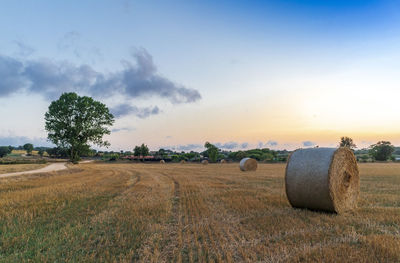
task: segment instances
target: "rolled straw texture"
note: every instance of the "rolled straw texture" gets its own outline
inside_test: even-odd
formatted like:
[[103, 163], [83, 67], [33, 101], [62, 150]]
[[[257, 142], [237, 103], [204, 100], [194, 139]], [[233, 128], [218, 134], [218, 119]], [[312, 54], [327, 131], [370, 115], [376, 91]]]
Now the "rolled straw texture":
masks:
[[251, 158], [243, 158], [240, 162], [239, 166], [242, 171], [254, 171], [256, 170], [258, 165], [256, 160]]
[[341, 148], [323, 148], [299, 149], [292, 153], [287, 162], [285, 178], [285, 185], [287, 197], [290, 203], [294, 207], [340, 213], [356, 208], [359, 194], [359, 171], [354, 153], [348, 148], [343, 147]]

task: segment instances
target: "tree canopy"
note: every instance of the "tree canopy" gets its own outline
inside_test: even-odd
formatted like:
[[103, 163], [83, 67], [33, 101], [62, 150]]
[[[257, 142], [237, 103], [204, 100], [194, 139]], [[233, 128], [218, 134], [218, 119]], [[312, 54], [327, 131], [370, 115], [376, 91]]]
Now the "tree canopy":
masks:
[[59, 99], [51, 103], [48, 110], [45, 115], [45, 128], [48, 133], [48, 139], [59, 147], [68, 149], [70, 160], [76, 163], [80, 158], [81, 154], [91, 148], [89, 144], [100, 146], [107, 146], [111, 145], [107, 141], [103, 140], [103, 136], [110, 133], [109, 127], [114, 123], [114, 117], [109, 111], [105, 104], [86, 96], [79, 96], [75, 93], [63, 93]]
[[0, 158], [1, 158], [11, 153], [12, 149], [12, 147], [10, 146], [0, 146]]
[[138, 157], [142, 156], [143, 160], [145, 159], [143, 158], [149, 154], [149, 149], [143, 142], [141, 146], [135, 146], [134, 151], [133, 149], [134, 153], [134, 156], [138, 156]]
[[341, 137], [340, 143], [340, 147], [347, 147], [351, 149], [353, 149], [357, 147], [355, 143], [354, 143], [352, 138], [345, 136], [346, 137]]
[[207, 148], [206, 152], [207, 152], [209, 159], [212, 162], [216, 162], [218, 157], [218, 153], [219, 149], [214, 145], [209, 142], [206, 142], [204, 146], [206, 148]]
[[25, 143], [27, 144], [23, 145], [24, 150], [26, 150], [28, 155], [30, 155], [32, 153], [34, 146], [33, 148], [33, 144], [29, 143]]
[[370, 146], [370, 153], [372, 157], [376, 159], [374, 160], [383, 161], [387, 161], [391, 156], [395, 149], [395, 147], [388, 141], [379, 141], [379, 142], [375, 144]]

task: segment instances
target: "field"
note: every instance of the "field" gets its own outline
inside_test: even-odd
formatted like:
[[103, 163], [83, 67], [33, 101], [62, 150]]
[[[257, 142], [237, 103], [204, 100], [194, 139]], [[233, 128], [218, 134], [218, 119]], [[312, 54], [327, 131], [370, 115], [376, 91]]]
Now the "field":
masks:
[[[28, 153], [27, 152], [26, 150], [12, 150], [11, 154], [7, 155], [10, 157], [17, 157], [24, 156]], [[38, 156], [39, 151], [33, 150], [32, 152], [32, 156]], [[45, 152], [44, 156], [48, 156], [49, 155]]]
[[6, 173], [20, 172], [25, 171], [39, 169], [44, 167], [48, 165], [46, 164], [14, 164], [10, 165], [0, 165], [0, 175]]
[[[27, 151], [25, 150], [12, 150], [11, 154], [9, 155], [13, 156], [17, 156], [26, 155], [27, 153]], [[37, 155], [38, 151], [32, 151], [32, 155]]]
[[0, 179], [0, 262], [36, 261], [41, 262], [69, 261], [116, 262], [142, 261], [147, 262], [345, 262], [400, 262], [400, 164], [360, 164], [361, 176], [361, 193], [358, 210], [342, 215], [329, 214], [291, 208], [285, 196], [283, 179], [285, 164], [261, 164], [256, 172], [240, 173], [237, 164], [212, 164], [205, 166], [196, 164], [114, 164], [93, 163], [78, 165], [69, 170], [46, 175], [35, 175]]

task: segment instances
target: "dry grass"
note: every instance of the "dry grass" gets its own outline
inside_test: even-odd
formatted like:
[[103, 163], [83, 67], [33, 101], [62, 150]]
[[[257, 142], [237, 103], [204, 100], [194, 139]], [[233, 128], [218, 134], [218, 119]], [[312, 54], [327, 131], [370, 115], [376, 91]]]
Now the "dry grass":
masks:
[[284, 164], [259, 164], [258, 171], [251, 173], [241, 173], [237, 164], [217, 165], [181, 164], [84, 164], [70, 170], [48, 175], [33, 175], [26, 177], [0, 179], [0, 261], [9, 262], [34, 261], [51, 262], [60, 261], [125, 262], [137, 261], [150, 262], [320, 262], [400, 262], [400, 164], [360, 164], [361, 178], [361, 195], [358, 211], [341, 215], [330, 214], [294, 209], [289, 206], [284, 191]]
[[46, 164], [13, 164], [11, 165], [0, 165], [0, 174], [10, 173], [17, 172], [21, 172], [31, 170], [39, 169], [44, 167], [48, 165]]
[[[18, 155], [23, 155], [27, 154], [27, 151], [25, 150], [12, 150], [11, 154]], [[40, 151], [34, 150], [32, 151], [32, 155], [38, 155], [38, 152]], [[48, 153], [43, 154], [46, 156], [47, 154]]]
[[12, 150], [12, 152], [10, 153], [14, 154], [18, 154], [22, 155], [23, 154], [27, 154], [26, 150]]

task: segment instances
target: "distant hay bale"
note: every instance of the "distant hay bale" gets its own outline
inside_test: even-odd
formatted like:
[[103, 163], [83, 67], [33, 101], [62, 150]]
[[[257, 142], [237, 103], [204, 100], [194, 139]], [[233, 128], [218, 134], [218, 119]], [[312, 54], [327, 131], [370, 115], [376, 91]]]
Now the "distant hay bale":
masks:
[[224, 159], [223, 159], [219, 162], [223, 164], [226, 163], [228, 162]]
[[160, 164], [165, 164], [165, 161], [164, 160], [160, 160]]
[[251, 158], [243, 158], [240, 162], [239, 166], [242, 171], [254, 171], [256, 170], [258, 165], [256, 160]]
[[209, 164], [208, 160], [203, 160], [201, 163], [204, 165], [208, 165]]
[[181, 160], [180, 162], [181, 164], [185, 164], [187, 162], [185, 160]]
[[348, 148], [343, 147], [338, 149], [334, 148], [323, 148], [301, 149], [297, 150], [291, 154], [287, 162], [285, 178], [285, 185], [287, 197], [291, 205], [298, 208], [306, 208], [314, 210], [320, 210], [339, 213], [356, 208], [359, 194], [359, 171], [354, 153]]

